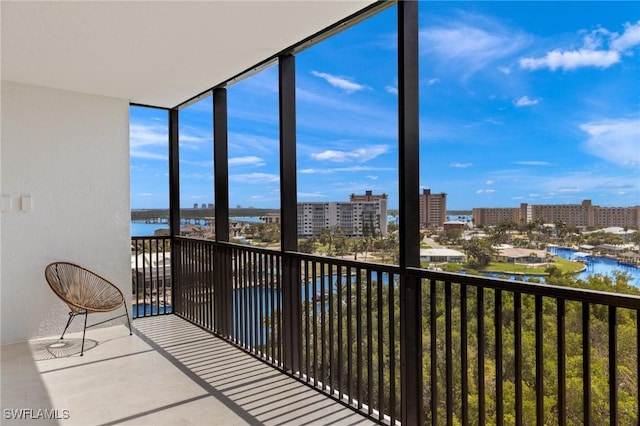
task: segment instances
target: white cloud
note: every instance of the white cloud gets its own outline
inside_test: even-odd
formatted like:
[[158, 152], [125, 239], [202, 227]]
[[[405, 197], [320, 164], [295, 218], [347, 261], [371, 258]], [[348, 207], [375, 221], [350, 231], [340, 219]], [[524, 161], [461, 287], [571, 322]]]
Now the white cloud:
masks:
[[261, 173], [249, 173], [251, 174], [246, 174], [230, 175], [229, 178], [230, 181], [255, 184], [274, 183], [279, 182], [279, 176], [275, 174]]
[[464, 78], [474, 74], [488, 65], [504, 58], [508, 58], [528, 43], [526, 37], [502, 26], [496, 22], [482, 16], [467, 14], [462, 20], [451, 22], [438, 26], [432, 26], [421, 30], [419, 35], [422, 54], [437, 56], [437, 62], [443, 64], [449, 72], [454, 71], [462, 74]]
[[168, 161], [168, 130], [166, 126], [156, 124], [150, 125], [138, 124], [130, 123], [130, 156], [134, 158], [160, 160]]
[[388, 85], [384, 87], [386, 88], [385, 89], [388, 93], [396, 95], [398, 94], [398, 89], [396, 86], [392, 86]]
[[185, 172], [181, 172], [180, 174], [180, 178], [182, 179], [186, 179], [205, 180], [210, 181], [213, 179], [213, 175], [209, 173], [190, 172], [190, 173]]
[[547, 68], [553, 71], [560, 68], [566, 71], [586, 67], [607, 68], [621, 61], [621, 55], [640, 44], [640, 21], [634, 24], [624, 24], [625, 30], [622, 35], [603, 28], [595, 29], [583, 37], [582, 47], [578, 49], [568, 50], [558, 48], [548, 52], [544, 56], [521, 58], [520, 63], [521, 68], [532, 70]]
[[640, 119], [612, 119], [581, 124], [580, 129], [587, 133], [589, 136], [584, 145], [586, 149], [590, 154], [616, 164], [624, 166], [636, 167], [640, 166]]
[[385, 145], [375, 145], [370, 147], [360, 148], [349, 151], [328, 150], [318, 153], [312, 153], [311, 157], [316, 160], [320, 161], [341, 162], [354, 161], [361, 162], [365, 162], [377, 157], [389, 151], [389, 146]]
[[228, 163], [229, 167], [236, 166], [243, 166], [247, 165], [258, 166], [262, 166], [266, 164], [262, 158], [255, 156], [247, 156], [245, 157], [239, 157], [229, 158]]
[[311, 193], [305, 192], [298, 192], [297, 194], [299, 198], [328, 198], [328, 196], [327, 195], [315, 192]]
[[493, 189], [480, 189], [475, 192], [478, 194], [489, 194], [494, 193], [497, 191]]
[[168, 142], [168, 129], [166, 126], [158, 125], [147, 125], [130, 123], [130, 137], [131, 145], [133, 146], [156, 145], [167, 146]]
[[496, 182], [492, 180], [488, 180], [484, 183], [487, 185], [491, 185], [495, 183]]
[[241, 133], [229, 132], [229, 148], [234, 150], [234, 152], [241, 153], [248, 153], [253, 154], [257, 153], [272, 154], [279, 146], [279, 141], [277, 137], [275, 138], [265, 136], [246, 133]]
[[180, 165], [183, 166], [191, 166], [201, 168], [213, 169], [213, 161], [207, 161], [205, 160], [199, 161], [180, 159]]
[[427, 83], [430, 87], [431, 86], [440, 82], [441, 81], [437, 78], [432, 78], [428, 80], [427, 79]]
[[343, 162], [347, 161], [349, 157], [349, 153], [344, 151], [329, 150], [319, 153], [312, 153], [311, 156], [316, 160], [322, 161]]
[[616, 189], [632, 189], [635, 187], [631, 183], [618, 181], [619, 182], [611, 181], [610, 180], [603, 183], [598, 184], [597, 188]]
[[624, 33], [620, 37], [616, 34], [613, 35], [613, 41], [611, 42], [611, 46], [614, 50], [619, 51], [624, 51], [636, 46], [640, 45], [640, 21], [636, 22], [638, 23], [632, 24], [628, 23], [624, 25], [625, 29]]
[[517, 191], [515, 195], [520, 195], [526, 198], [534, 198], [557, 199], [564, 203], [579, 203], [584, 194], [597, 194], [597, 198], [604, 202], [603, 197], [607, 197], [622, 191], [635, 196], [627, 198], [629, 206], [638, 204], [638, 194], [640, 194], [640, 180], [638, 176], [638, 169], [615, 167], [611, 169], [604, 167], [594, 167], [585, 164], [585, 170], [571, 170], [560, 167], [555, 173], [549, 173], [544, 169], [528, 168], [500, 170], [492, 172], [491, 178], [510, 186]]
[[527, 96], [525, 95], [516, 100], [513, 101], [514, 105], [519, 108], [522, 107], [535, 105], [539, 103], [539, 99], [537, 98], [531, 99]]
[[168, 161], [168, 155], [154, 153], [147, 151], [142, 150], [131, 147], [130, 150], [130, 154], [131, 158], [148, 159], [157, 160]]
[[472, 165], [472, 163], [452, 163], [451, 162], [450, 167], [457, 168], [464, 168], [471, 167]]
[[518, 162], [514, 162], [514, 164], [532, 166], [551, 166], [551, 163], [543, 161], [516, 161]]
[[620, 61], [620, 56], [618, 52], [612, 51], [582, 49], [575, 51], [566, 51], [556, 50], [549, 52], [545, 56], [538, 58], [521, 58], [520, 65], [523, 69], [536, 70], [543, 68], [549, 68], [552, 72], [561, 67], [564, 70], [572, 70], [583, 67], [589, 67], [606, 68]]
[[506, 66], [502, 66], [498, 67], [498, 70], [504, 74], [507, 75], [511, 73], [511, 68]]
[[374, 171], [396, 171], [396, 168], [390, 167], [381, 167], [361, 166], [354, 166], [350, 167], [343, 167], [331, 169], [334, 171], [343, 172], [353, 172]]
[[391, 167], [381, 167], [359, 166], [353, 166], [351, 167], [346, 167], [326, 168], [320, 169], [312, 168], [300, 169], [298, 173], [305, 174], [328, 174], [340, 172], [370, 172], [391, 171], [395, 171], [398, 169]]
[[569, 188], [560, 188], [558, 191], [558, 192], [563, 193], [571, 193], [580, 192], [580, 189], [576, 187], [571, 187]]
[[328, 82], [332, 86], [338, 88], [349, 94], [366, 89], [369, 87], [355, 82], [350, 79], [344, 77], [336, 76], [326, 73], [315, 71], [311, 71], [311, 74], [315, 76], [323, 79]]
[[[331, 90], [306, 90], [302, 84], [296, 90], [296, 100], [301, 105], [307, 105], [322, 108], [323, 114], [300, 114], [297, 121], [299, 128], [304, 128], [308, 131], [317, 130], [324, 134], [328, 132], [342, 138], [349, 138], [375, 140], [397, 138], [397, 113], [393, 104], [385, 103], [381, 104], [366, 102], [361, 102], [350, 96], [335, 96], [331, 94]], [[317, 146], [304, 148], [306, 141], [300, 140], [299, 146], [310, 151], [318, 150]], [[354, 115], [358, 117], [356, 126], [353, 119]], [[330, 127], [326, 123], [331, 123]], [[341, 147], [345, 145], [335, 145]]]
[[378, 179], [378, 176], [370, 175], [368, 175], [365, 177], [371, 180], [375, 180], [374, 181]]

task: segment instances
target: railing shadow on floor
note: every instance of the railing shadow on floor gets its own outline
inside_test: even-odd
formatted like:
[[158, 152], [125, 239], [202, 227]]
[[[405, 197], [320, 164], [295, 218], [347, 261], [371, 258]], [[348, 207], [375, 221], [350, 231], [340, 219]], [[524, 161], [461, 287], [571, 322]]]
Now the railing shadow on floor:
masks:
[[[310, 424], [314, 423], [331, 424], [373, 424], [370, 420], [338, 403], [292, 378], [275, 368], [255, 358], [229, 343], [175, 315], [165, 315], [157, 318], [141, 318], [134, 321], [135, 334], [180, 370], [210, 395], [218, 400], [249, 424]], [[240, 370], [232, 367], [242, 365]], [[203, 358], [203, 354], [208, 354], [208, 358]]]

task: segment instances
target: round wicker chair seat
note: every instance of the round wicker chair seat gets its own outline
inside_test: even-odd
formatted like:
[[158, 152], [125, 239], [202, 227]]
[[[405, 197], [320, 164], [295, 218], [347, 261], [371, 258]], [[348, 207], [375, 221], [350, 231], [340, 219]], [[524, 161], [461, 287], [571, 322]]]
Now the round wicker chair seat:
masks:
[[124, 304], [124, 298], [122, 292], [112, 283], [89, 270], [75, 264], [67, 262], [56, 262], [47, 266], [45, 270], [45, 276], [49, 285], [56, 295], [62, 299], [74, 313], [108, 312], [116, 309]]

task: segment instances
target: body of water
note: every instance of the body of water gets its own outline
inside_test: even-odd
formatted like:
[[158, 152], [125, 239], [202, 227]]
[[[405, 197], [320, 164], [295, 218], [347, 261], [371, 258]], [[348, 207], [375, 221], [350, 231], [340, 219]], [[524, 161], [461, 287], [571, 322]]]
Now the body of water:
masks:
[[164, 306], [156, 306], [156, 304], [150, 304], [144, 303], [146, 304], [138, 304], [132, 306], [132, 314], [134, 318], [143, 316], [148, 315], [154, 315], [158, 314], [171, 313], [172, 309], [170, 305]]
[[169, 229], [168, 225], [164, 224], [137, 222], [131, 222], [131, 237], [140, 237], [153, 236], [155, 230], [160, 229]]
[[466, 222], [471, 222], [473, 219], [473, 215], [447, 215], [446, 217], [446, 221], [458, 221], [468, 223]]
[[230, 221], [249, 222], [253, 223], [257, 223], [261, 222], [260, 217], [230, 217]]
[[[170, 229], [168, 224], [151, 223], [137, 222], [131, 221], [131, 236], [136, 237], [153, 236], [155, 231], [159, 229]], [[253, 223], [260, 222], [260, 217], [231, 217], [230, 220], [232, 221], [247, 222]], [[189, 222], [191, 223], [202, 226], [206, 225], [206, 221], [202, 220], [194, 223], [193, 221]]]
[[[621, 264], [615, 259], [605, 257], [593, 256], [582, 257], [586, 262], [586, 269], [582, 272], [576, 275], [577, 278], [585, 280], [591, 275], [598, 274], [613, 277], [615, 271], [625, 273], [631, 277], [630, 284], [640, 288], [640, 268], [631, 265]], [[571, 260], [577, 260], [579, 257], [575, 255], [579, 251], [571, 249], [558, 247], [551, 247], [547, 250], [553, 254], [560, 257]]]
[[[605, 257], [593, 256], [577, 256], [578, 251], [571, 249], [559, 247], [551, 247], [547, 250], [553, 254], [562, 258], [574, 261], [580, 259], [584, 261], [586, 266], [585, 270], [575, 275], [575, 277], [582, 280], [586, 280], [591, 276], [597, 274], [613, 278], [616, 271], [627, 274], [630, 278], [629, 283], [634, 286], [640, 288], [640, 268], [631, 265], [621, 264], [615, 259]], [[513, 280], [527, 281], [529, 276], [494, 273], [487, 273], [486, 276], [497, 277], [506, 277]], [[534, 277], [544, 282], [544, 276], [536, 276]]]

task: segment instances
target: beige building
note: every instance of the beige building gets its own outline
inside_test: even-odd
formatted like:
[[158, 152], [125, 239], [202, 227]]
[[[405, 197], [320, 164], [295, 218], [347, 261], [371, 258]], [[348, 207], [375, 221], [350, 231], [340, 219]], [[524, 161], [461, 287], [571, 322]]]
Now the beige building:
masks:
[[474, 226], [494, 226], [500, 223], [509, 222], [521, 224], [539, 221], [543, 223], [553, 223], [562, 222], [569, 226], [605, 228], [614, 226], [640, 228], [640, 206], [628, 207], [606, 207], [594, 206], [590, 200], [584, 200], [579, 204], [533, 205], [522, 203], [519, 208], [473, 208]]
[[360, 195], [351, 193], [350, 198], [350, 202], [376, 202], [385, 203], [385, 208], [388, 201], [388, 195], [383, 193], [384, 194], [373, 194], [371, 190], [367, 190], [364, 194], [360, 194]]
[[510, 222], [518, 224], [521, 223], [521, 209], [517, 208], [474, 208], [472, 212], [473, 216], [474, 226], [494, 226], [501, 223]]
[[424, 189], [422, 194], [419, 197], [419, 210], [420, 224], [421, 228], [438, 227], [442, 227], [446, 219], [446, 193], [432, 194], [430, 189]]
[[281, 222], [281, 217], [279, 212], [269, 212], [264, 215], [264, 216], [260, 217], [260, 221], [264, 223], [273, 224], [280, 224]]
[[640, 229], [640, 206], [636, 206], [634, 207], [594, 207], [593, 216], [593, 220], [594, 226], [603, 228], [616, 226], [623, 227], [632, 227]]

